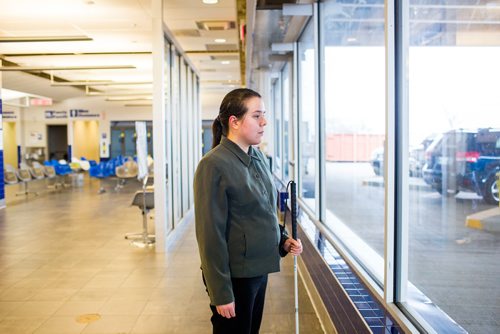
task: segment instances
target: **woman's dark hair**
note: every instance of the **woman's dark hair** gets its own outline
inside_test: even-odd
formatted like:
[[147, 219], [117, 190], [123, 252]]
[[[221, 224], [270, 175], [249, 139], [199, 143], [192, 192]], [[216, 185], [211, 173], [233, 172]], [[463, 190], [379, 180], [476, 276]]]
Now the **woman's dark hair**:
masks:
[[212, 147], [213, 149], [220, 143], [222, 135], [227, 136], [229, 124], [228, 124], [230, 116], [234, 116], [238, 119], [242, 118], [248, 110], [246, 106], [246, 101], [253, 97], [262, 97], [258, 93], [250, 89], [244, 88], [236, 89], [228, 93], [224, 98], [220, 106], [218, 117], [214, 121], [212, 125], [213, 140]]

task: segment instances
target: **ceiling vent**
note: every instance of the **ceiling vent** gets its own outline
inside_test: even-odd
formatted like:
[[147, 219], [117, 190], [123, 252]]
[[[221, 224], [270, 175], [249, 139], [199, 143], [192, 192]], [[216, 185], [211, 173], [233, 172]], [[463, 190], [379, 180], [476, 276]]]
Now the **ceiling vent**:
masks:
[[200, 33], [199, 30], [195, 29], [179, 29], [173, 31], [174, 35], [178, 37], [200, 37]]
[[206, 44], [206, 49], [209, 51], [238, 51], [238, 48], [236, 44]]
[[219, 55], [215, 56], [210, 56], [211, 60], [216, 61], [237, 61], [239, 58], [239, 56], [235, 55]]
[[196, 26], [197, 24], [198, 29], [208, 31], [218, 31], [235, 29], [236, 25], [235, 21], [221, 21], [215, 20], [213, 21], [196, 21]]

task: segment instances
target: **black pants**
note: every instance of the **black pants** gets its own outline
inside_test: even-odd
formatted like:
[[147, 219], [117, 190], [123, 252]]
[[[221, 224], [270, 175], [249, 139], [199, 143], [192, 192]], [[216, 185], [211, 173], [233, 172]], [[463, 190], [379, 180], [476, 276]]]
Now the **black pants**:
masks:
[[213, 327], [213, 334], [258, 334], [260, 327], [263, 313], [265, 296], [268, 278], [266, 275], [250, 278], [232, 278], [233, 293], [235, 298], [235, 311], [236, 317], [228, 319], [218, 314], [215, 306], [210, 305], [213, 314], [211, 320]]

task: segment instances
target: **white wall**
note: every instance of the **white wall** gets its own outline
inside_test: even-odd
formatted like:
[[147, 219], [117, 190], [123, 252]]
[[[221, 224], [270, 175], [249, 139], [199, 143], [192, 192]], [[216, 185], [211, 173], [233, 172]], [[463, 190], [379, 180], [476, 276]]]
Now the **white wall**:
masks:
[[[19, 139], [23, 152], [25, 147], [42, 147], [47, 149], [47, 125], [51, 125], [64, 124], [68, 125], [68, 144], [73, 146], [73, 140], [79, 140], [72, 137], [72, 122], [76, 120], [99, 120], [99, 134], [106, 134], [107, 143], [109, 146], [110, 135], [110, 121], [152, 120], [152, 111], [151, 107], [125, 107], [122, 102], [106, 102], [103, 97], [82, 97], [65, 100], [59, 103], [56, 103], [51, 106], [19, 108], [19, 118], [16, 120], [19, 125], [17, 129]], [[81, 109], [88, 110], [90, 114], [99, 114], [99, 118], [69, 118], [69, 113], [70, 109]], [[63, 111], [67, 112], [68, 118], [60, 119], [46, 119], [45, 114], [46, 110]], [[14, 109], [9, 107], [10, 110]]]
[[201, 88], [203, 89], [200, 95], [201, 99], [201, 120], [214, 120], [218, 115], [220, 105], [225, 95], [229, 92], [235, 88], [229, 88], [226, 90], [210, 90]]

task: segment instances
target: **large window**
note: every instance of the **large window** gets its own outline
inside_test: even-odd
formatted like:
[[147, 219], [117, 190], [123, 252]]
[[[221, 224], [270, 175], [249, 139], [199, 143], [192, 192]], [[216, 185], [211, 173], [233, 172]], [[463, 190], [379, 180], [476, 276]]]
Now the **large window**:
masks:
[[[298, 40], [296, 58], [297, 75], [284, 69], [273, 86], [275, 105], [281, 108], [275, 115], [276, 156], [281, 158], [282, 179], [286, 180], [287, 152], [296, 152], [298, 192], [309, 222], [303, 226], [306, 230], [317, 223], [322, 236], [333, 243], [362, 276], [368, 272], [372, 292], [383, 290], [378, 302], [400, 308], [416, 326], [442, 333], [500, 333], [499, 312], [500, 278], [500, 236], [498, 232], [499, 189], [495, 179], [500, 167], [500, 2], [481, 0], [424, 0], [392, 1], [322, 0]], [[297, 108], [292, 115], [296, 120], [297, 134], [288, 123], [286, 89], [289, 72], [297, 89]], [[298, 145], [296, 150], [288, 150], [289, 145]]]
[[298, 51], [299, 73], [298, 77], [299, 85], [299, 132], [298, 136], [299, 142], [299, 192], [304, 202], [308, 205], [311, 210], [316, 211], [316, 151], [317, 137], [316, 128], [317, 124], [316, 91], [316, 84], [315, 72], [316, 60], [314, 28], [313, 21], [311, 20], [302, 35], [299, 41]]
[[181, 88], [180, 83], [180, 64], [181, 60], [180, 57], [175, 50], [175, 46], [172, 46], [172, 105], [172, 125], [173, 123], [172, 132], [172, 172], [173, 176], [172, 181], [173, 190], [174, 224], [180, 220], [182, 216], [182, 196], [181, 189], [182, 185], [181, 170], [180, 137], [181, 121], [180, 117], [181, 109], [180, 107], [181, 103], [181, 97], [180, 92]]
[[[497, 1], [442, 1], [412, 0], [408, 9], [410, 20], [409, 37], [409, 162], [411, 177], [409, 195], [410, 226], [409, 233], [409, 284], [422, 292], [470, 333], [500, 333], [499, 313], [500, 277], [500, 236], [487, 230], [487, 211], [498, 206], [498, 188], [493, 180], [500, 165], [500, 8]], [[483, 230], [471, 223], [472, 219], [483, 219]]]
[[181, 155], [180, 166], [181, 170], [180, 172], [181, 176], [182, 216], [188, 211], [188, 193], [189, 189], [188, 178], [188, 170], [187, 168], [188, 162], [186, 158], [188, 154], [187, 140], [188, 136], [187, 131], [182, 129], [187, 129], [187, 115], [188, 111], [187, 98], [187, 66], [182, 58], [180, 61], [180, 101], [181, 101], [179, 117], [180, 117], [180, 126], [179, 130], [180, 146]]
[[358, 1], [331, 1], [324, 2], [320, 10], [321, 16], [321, 27], [324, 82], [324, 130], [325, 134], [324, 151], [325, 162], [324, 202], [326, 214], [325, 222], [332, 232], [340, 236], [353, 253], [374, 272], [381, 283], [383, 279], [384, 231], [384, 172], [385, 102], [385, 58], [384, 35], [384, 12], [383, 1], [379, 1], [380, 5], [358, 6]]
[[166, 209], [167, 231], [170, 231], [173, 227], [174, 216], [173, 215], [173, 203], [172, 199], [173, 195], [172, 180], [172, 162], [171, 164], [172, 156], [172, 51], [171, 44], [165, 39], [164, 60], [164, 89], [165, 117], [165, 136], [166, 178], [167, 186], [166, 191], [167, 205]]

